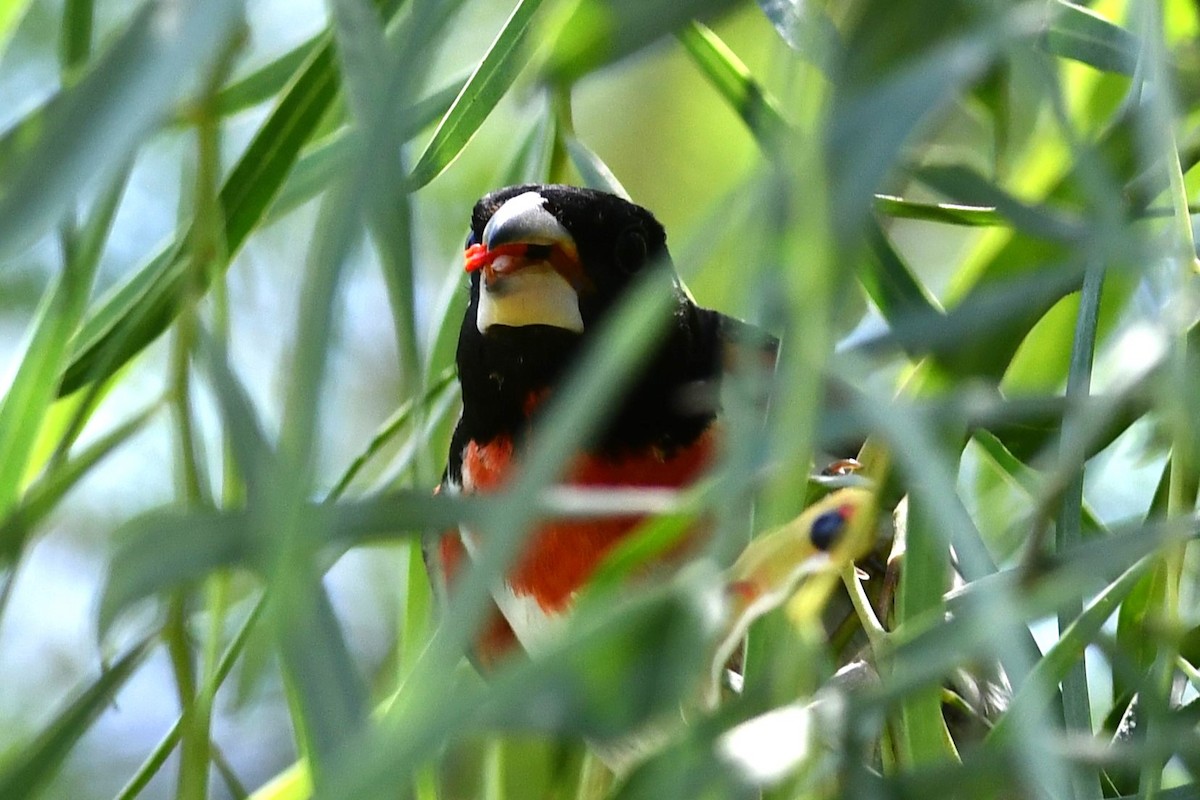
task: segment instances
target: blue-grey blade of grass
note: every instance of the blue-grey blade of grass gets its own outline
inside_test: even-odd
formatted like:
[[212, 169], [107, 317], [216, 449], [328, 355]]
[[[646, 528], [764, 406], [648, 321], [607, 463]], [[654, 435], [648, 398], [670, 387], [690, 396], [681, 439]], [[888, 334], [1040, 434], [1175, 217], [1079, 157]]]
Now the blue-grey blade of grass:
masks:
[[[416, 326], [416, 310], [411, 202], [404, 184], [405, 164], [402, 152], [400, 157], [386, 157], [376, 160], [372, 200], [366, 210], [367, 225], [379, 259], [391, 311], [402, 390], [409, 398], [422, 397], [425, 372], [421, 363]], [[398, 67], [381, 27], [377, 25], [370, 10], [361, 4], [342, 2], [333, 5], [338, 47], [347, 98], [357, 129], [375, 129], [381, 152], [399, 152], [405, 138], [404, 121], [386, 110], [399, 99], [401, 105], [410, 105], [392, 74]], [[427, 482], [432, 482], [431, 470], [423, 450], [417, 453], [418, 471], [424, 474]]]
[[[400, 35], [385, 39], [382, 20], [364, 0], [338, 0], [333, 7], [334, 28], [354, 121], [355, 148], [350, 163], [322, 204], [318, 224], [324, 234], [314, 241], [306, 263], [298, 314], [306, 323], [297, 332], [288, 370], [290, 380], [282, 414], [278, 469], [272, 477], [265, 513], [255, 520], [256, 533], [267, 546], [266, 572], [271, 594], [267, 617], [290, 694], [293, 726], [317, 788], [352, 751], [350, 744], [368, 733], [368, 688], [353, 658], [321, 578], [323, 568], [312, 540], [329, 530], [326, 520], [307, 512], [307, 500], [313, 489], [323, 391], [328, 375], [339, 290], [348, 257], [365, 224], [372, 223], [405, 187], [393, 177], [398, 173], [397, 154], [403, 143], [393, 109], [410, 106], [433, 59], [432, 49], [461, 0], [429, 0], [415, 2], [402, 22]], [[407, 251], [411, 243], [391, 241]]]
[[0, 258], [15, 254], [52, 229], [78, 198], [81, 187], [107, 182], [131, 158], [147, 136], [182, 98], [193, 75], [206, 72], [241, 18], [241, 3], [233, 0], [165, 5], [147, 2], [102, 56], [98, 57], [86, 75], [49, 105], [43, 125], [37, 128], [32, 141], [24, 142], [9, 171], [0, 174]]
[[844, 57], [844, 49], [839, 31], [828, 15], [821, 9], [803, 0], [758, 0], [758, 5], [785, 43], [805, 59], [826, 73]]
[[563, 138], [569, 158], [582, 178], [586, 186], [629, 199], [629, 195], [614, 174], [600, 158], [578, 138], [570, 134], [565, 134]]
[[1061, 0], [1055, 0], [1051, 5], [1051, 21], [1042, 35], [1041, 45], [1048, 53], [1082, 62], [1102, 71], [1130, 75], [1135, 72], [1141, 48], [1138, 38], [1129, 31], [1115, 24], [1086, 7]]
[[50, 721], [29, 744], [8, 754], [4, 768], [0, 775], [0, 796], [15, 798], [35, 798], [55, 776], [75, 745], [97, 719], [112, 703], [115, 696], [137, 669], [151, 650], [152, 641], [146, 640], [136, 644], [109, 666], [71, 702]]
[[1144, 557], [1128, 569], [1117, 579], [1103, 589], [1071, 623], [1065, 626], [1058, 639], [1038, 662], [1025, 687], [1014, 697], [1007, 714], [1001, 718], [988, 736], [999, 741], [1012, 734], [1012, 719], [1023, 712], [1021, 704], [1040, 701], [1049, 688], [1062, 682], [1068, 704], [1070, 700], [1067, 684], [1072, 670], [1082, 663], [1085, 649], [1094, 642], [1105, 622], [1114, 614], [1136, 586], [1137, 582], [1153, 568], [1154, 562]]
[[256, 565], [259, 544], [255, 542], [248, 513], [244, 511], [200, 511], [182, 512], [162, 510], [148, 513], [121, 525], [114, 534], [116, 549], [110, 561], [99, 605], [98, 631], [104, 637], [118, 616], [132, 603], [160, 592], [194, 583], [219, 569], [236, 568], [252, 568]]
[[974, 294], [945, 313], [932, 310], [897, 316], [889, 320], [893, 330], [860, 345], [867, 352], [896, 346], [911, 355], [929, 354], [937, 359], [939, 367], [948, 373], [959, 377], [1002, 374], [1020, 345], [1038, 320], [1063, 297], [1078, 290], [1082, 282], [1082, 267], [1074, 264], [1063, 264], [1052, 270], [1047, 269], [1021, 279], [993, 285]]

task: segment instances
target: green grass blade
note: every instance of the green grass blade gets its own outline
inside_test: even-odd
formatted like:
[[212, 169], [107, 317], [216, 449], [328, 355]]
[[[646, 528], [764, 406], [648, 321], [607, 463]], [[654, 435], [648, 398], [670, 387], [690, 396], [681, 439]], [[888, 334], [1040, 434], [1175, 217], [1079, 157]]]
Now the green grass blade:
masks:
[[232, 0], [192, 2], [167, 7], [152, 3], [145, 5], [79, 82], [64, 91], [60, 101], [51, 103], [37, 135], [23, 146], [17, 169], [0, 173], [0, 257], [14, 254], [31, 244], [57, 224], [76, 199], [81, 187], [109, 182], [133, 155], [145, 137], [182, 98], [194, 74], [203, 73], [218, 54], [240, 18], [241, 4]]
[[927, 115], [943, 106], [957, 90], [982, 74], [1010, 31], [985, 29], [974, 31], [933, 47], [900, 65], [885, 77], [865, 87], [848, 86], [842, 90], [831, 110], [827, 134], [829, 165], [833, 207], [841, 211], [835, 221], [848, 231], [856, 228], [866, 210], [865, 199], [873, 196], [895, 162], [904, 143]]
[[[695, 574], [628, 602], [597, 609], [575, 625], [540, 658], [513, 662], [488, 684], [452, 680], [448, 693], [428, 701], [402, 725], [384, 722], [369, 741], [341, 769], [329, 787], [316, 793], [315, 798], [353, 797], [365, 800], [395, 796], [394, 787], [409, 781], [414, 770], [445, 744], [472, 730], [565, 733], [603, 738], [618, 735], [661, 713], [677, 713], [678, 703], [692, 690], [703, 669], [702, 649], [710, 630], [700, 611], [705, 593], [716, 574]], [[652, 664], [654, 678], [647, 681]]]
[[888, 217], [918, 220], [970, 227], [1001, 226], [1009, 225], [1008, 220], [998, 213], [994, 208], [945, 203], [923, 203], [883, 194], [876, 194], [874, 198], [874, 206], [877, 213]]
[[693, 61], [712, 86], [735, 111], [767, 155], [774, 154], [789, 135], [789, 127], [780, 110], [778, 102], [767, 93], [736, 54], [708, 27], [694, 21], [679, 31], [678, 38]]
[[[64, 3], [62, 28], [60, 34], [59, 48], [60, 62], [63, 74], [69, 77], [86, 64], [91, 52], [94, 8], [92, 0], [68, 0]], [[0, 34], [0, 42], [4, 36]]]
[[215, 96], [214, 107], [221, 115], [231, 115], [269, 100], [285, 88], [311, 59], [316, 51], [329, 45], [329, 32], [322, 32], [312, 37], [261, 67], [223, 87]]
[[[1101, 293], [1105, 273], [1102, 264], [1093, 264], [1085, 275], [1076, 326], [1066, 392], [1068, 400], [1075, 400], [1089, 396], [1091, 389], [1092, 365], [1095, 352]], [[1091, 705], [1085, 661], [1081, 657], [1061, 679], [1066, 728], [1088, 735], [1092, 732]], [[1084, 474], [1082, 467], [1075, 470], [1063, 494], [1055, 532], [1055, 547], [1059, 552], [1082, 541]], [[1062, 435], [1062, 449], [1065, 459], [1082, 447], [1078, 440], [1083, 433], [1083, 423], [1073, 413], [1064, 419]], [[1074, 776], [1076, 797], [1094, 797], [1100, 794], [1099, 780], [1095, 771]], [[1059, 630], [1064, 632], [1082, 613], [1082, 603], [1071, 603], [1063, 606], [1058, 613]], [[1131, 587], [1136, 576], [1128, 582]]]
[[1154, 559], [1144, 558], [1128, 569], [1116, 580], [1103, 589], [1087, 607], [1065, 627], [1057, 640], [1038, 662], [1026, 683], [1014, 697], [1005, 716], [1000, 719], [989, 735], [990, 740], [1001, 740], [1013, 734], [1012, 720], [1024, 712], [1025, 705], [1044, 702], [1044, 697], [1055, 686], [1068, 680], [1071, 672], [1083, 662], [1085, 648], [1101, 633], [1103, 625], [1117, 610], [1119, 605], [1127, 598], [1138, 582], [1154, 565]]
[[46, 414], [55, 397], [56, 380], [71, 337], [75, 333], [91, 295], [95, 275], [101, 253], [125, 186], [127, 170], [122, 172], [98, 202], [76, 248], [67, 254], [68, 262], [60, 278], [51, 288], [33, 324], [33, 334], [12, 383], [0, 404], [0, 516], [7, 514], [19, 496], [36, 439]]
[[[182, 733], [183, 719], [179, 718], [155, 748], [147, 759], [116, 796], [116, 800], [134, 800], [161, 768], [179, 741]], [[260, 598], [254, 605], [222, 655], [212, 679], [211, 693], [215, 695], [217, 690], [222, 686], [245, 649], [252, 633], [265, 607], [265, 598]]]
[[520, 0], [438, 127], [413, 169], [409, 178], [410, 189], [419, 188], [435, 178], [456, 158], [510, 87], [529, 59], [530, 53], [526, 40], [533, 17], [541, 5], [542, 0]]
[[16, 752], [10, 753], [0, 774], [0, 796], [8, 798], [34, 798], [55, 775], [73, 747], [97, 719], [113, 702], [113, 698], [139, 666], [151, 649], [149, 641], [144, 641], [133, 647], [107, 668], [65, 708], [59, 712], [47, 727], [30, 743]]
[[88, 445], [81, 453], [67, 461], [50, 469], [29, 487], [18, 504], [0, 523], [0, 560], [12, 561], [18, 555], [34, 529], [58, 504], [66, 494], [95, 468], [103, 459], [138, 433], [159, 409], [156, 404], [128, 420]]
[[982, 206], [992, 208], [1015, 227], [1030, 236], [1067, 243], [1078, 242], [1084, 238], [1086, 231], [1082, 223], [1060, 211], [1047, 207], [1034, 207], [1019, 200], [994, 183], [968, 167], [960, 165], [932, 166], [916, 169], [914, 177], [931, 188], [949, 197], [952, 201], [970, 206]]
[[[940, 537], [931, 533], [930, 526], [935, 524], [924, 511], [925, 498], [909, 497], [906, 548], [895, 610], [899, 628], [924, 614], [944, 614], [944, 594], [949, 576], [949, 551], [941, 546]], [[897, 753], [907, 766], [957, 760], [958, 755], [942, 713], [940, 687], [932, 687], [922, 692], [912, 694], [902, 702], [897, 727]], [[897, 665], [897, 672], [904, 668]]]

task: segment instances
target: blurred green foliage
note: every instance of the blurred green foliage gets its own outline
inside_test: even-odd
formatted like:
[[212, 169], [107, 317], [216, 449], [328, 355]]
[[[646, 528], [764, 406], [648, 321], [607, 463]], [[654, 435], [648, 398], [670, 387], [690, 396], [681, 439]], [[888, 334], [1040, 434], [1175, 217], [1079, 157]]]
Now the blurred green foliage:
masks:
[[[118, 796], [138, 797], [163, 769], [182, 799], [245, 794], [212, 722], [230, 674], [279, 670], [300, 762], [255, 797], [773, 797], [1194, 797], [1199, 763], [1195, 506], [1200, 475], [1197, 263], [1191, 201], [1197, 191], [1200, 10], [1184, 0], [1069, 2], [695, 0], [329, 0], [325, 28], [267, 59], [244, 61], [261, 23], [237, 0], [148, 0], [129, 10], [73, 0], [0, 5], [1, 70], [40, 48], [57, 58], [57, 88], [0, 130], [0, 310], [26, 308], [0, 409], [0, 615], [40, 538], [69, 495], [154, 424], [171, 431], [173, 501], [122, 521], [107, 552], [98, 627], [109, 666], [33, 729], [0, 738], [0, 796], [73, 791], [63, 765], [152, 651], [167, 660], [180, 715]], [[555, 399], [517, 484], [489, 499], [431, 497], [454, 418], [452, 354], [463, 298], [455, 251], [474, 199], [499, 182], [578, 182], [628, 194], [667, 223], [677, 268], [702, 303], [750, 320], [783, 339], [766, 430], [744, 423], [710, 484], [679, 513], [715, 515], [724, 560], [750, 536], [736, 510], [756, 501], [759, 528], [797, 515], [819, 453], [856, 444], [877, 486], [904, 544], [866, 581], [845, 575], [849, 611], [832, 628], [775, 612], [750, 629], [743, 693], [710, 710], [698, 701], [713, 635], [703, 611], [721, 576], [702, 559], [667, 584], [583, 604], [560, 642], [481, 681], [462, 661], [496, 575], [544, 507], [545, 491], [661, 324], [665, 285], [640, 286]], [[328, 391], [343, 355], [338, 333], [357, 310], [346, 290], [360, 261], [378, 269], [395, 360], [379, 389], [397, 411], [369, 441], [351, 441]], [[255, 243], [297, 218], [313, 228], [305, 260], [285, 265], [297, 293], [278, 291], [280, 400], [272, 406], [243, 375], [239, 295], [229, 289]], [[371, 673], [355, 656], [323, 575], [340, 556], [371, 543], [401, 553], [403, 598], [384, 665]], [[149, 148], [180, 139], [181, 203], [174, 232], [104, 293], [96, 276], [116, 237], [132, 174]], [[417, 538], [466, 519], [489, 524], [488, 545], [435, 620]], [[589, 751], [662, 729], [664, 741], [626, 774], [610, 776]], [[161, 341], [162, 395], [128, 400], [147, 348]], [[120, 623], [149, 601], [158, 607], [133, 646], [121, 646]], [[339, 480], [328, 452], [355, 452]], [[30, 278], [30, 263], [51, 262], [45, 284]]]

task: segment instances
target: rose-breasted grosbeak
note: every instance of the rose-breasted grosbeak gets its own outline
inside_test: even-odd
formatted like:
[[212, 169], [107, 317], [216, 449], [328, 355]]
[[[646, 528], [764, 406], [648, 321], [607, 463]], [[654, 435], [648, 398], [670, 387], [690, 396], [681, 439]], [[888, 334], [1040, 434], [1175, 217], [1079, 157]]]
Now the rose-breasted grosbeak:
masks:
[[[482, 198], [474, 208], [465, 256], [471, 291], [457, 346], [457, 368], [462, 390], [462, 414], [454, 433], [440, 491], [472, 493], [497, 489], [508, 480], [538, 407], [559, 382], [584, 342], [643, 269], [671, 269], [664, 229], [648, 210], [608, 193], [561, 185], [522, 185], [499, 190]], [[681, 487], [694, 481], [712, 463], [718, 446], [718, 411], [713, 399], [726, 361], [754, 331], [749, 326], [696, 304], [677, 280], [670, 325], [593, 443], [568, 465], [567, 483], [590, 487]], [[498, 610], [476, 645], [475, 660], [487, 665], [519, 643], [534, 641], [548, 619], [562, 614], [601, 561], [641, 521], [636, 516], [593, 520], [546, 522], [533, 531], [503, 586], [493, 592]], [[475, 545], [474, 533], [454, 531], [426, 544], [426, 558], [435, 587], [443, 592]], [[773, 339], [757, 333], [762, 352], [773, 356]]]

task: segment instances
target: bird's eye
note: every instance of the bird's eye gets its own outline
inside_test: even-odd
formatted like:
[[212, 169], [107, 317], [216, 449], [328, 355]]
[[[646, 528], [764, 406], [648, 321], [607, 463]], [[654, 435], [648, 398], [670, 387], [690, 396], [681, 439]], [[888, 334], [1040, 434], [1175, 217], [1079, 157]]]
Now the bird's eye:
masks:
[[837, 541], [845, 525], [846, 519], [840, 510], [831, 510], [820, 515], [812, 522], [810, 537], [813, 546], [822, 551], [828, 551]]
[[636, 272], [643, 266], [647, 255], [647, 245], [644, 233], [639, 226], [632, 226], [623, 230], [617, 239], [615, 253], [615, 260], [618, 267], [627, 274]]

